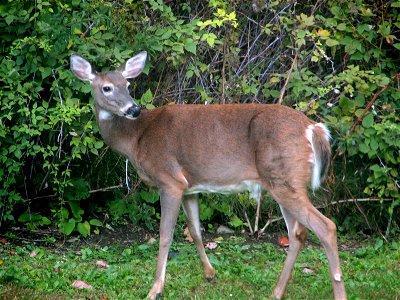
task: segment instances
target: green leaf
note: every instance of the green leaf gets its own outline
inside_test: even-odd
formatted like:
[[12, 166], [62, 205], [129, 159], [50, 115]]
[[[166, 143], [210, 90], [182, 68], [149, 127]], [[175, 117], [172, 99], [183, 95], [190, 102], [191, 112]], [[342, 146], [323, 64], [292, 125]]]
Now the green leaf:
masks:
[[150, 103], [146, 104], [146, 109], [150, 110], [155, 108], [155, 105], [154, 105]]
[[104, 33], [102, 36], [103, 39], [106, 40], [112, 39], [114, 38], [114, 34], [107, 32], [108, 33]]
[[176, 43], [172, 46], [172, 50], [174, 50], [176, 52], [180, 53], [184, 53], [184, 51], [183, 44], [177, 43]]
[[47, 67], [45, 68], [43, 67], [39, 67], [39, 71], [41, 72], [42, 79], [43, 79], [51, 75], [52, 71], [51, 68]]
[[191, 53], [196, 54], [196, 46], [197, 46], [195, 42], [191, 39], [186, 39], [185, 42], [184, 46], [186, 51], [187, 51]]
[[369, 146], [364, 143], [361, 143], [359, 146], [359, 150], [363, 153], [368, 153], [370, 150]]
[[229, 223], [231, 226], [236, 227], [242, 226], [244, 224], [242, 220], [235, 215], [233, 215]]
[[90, 225], [96, 226], [100, 227], [104, 225], [103, 224], [100, 220], [96, 219], [91, 219], [89, 223], [90, 223]]
[[64, 222], [60, 224], [60, 228], [61, 232], [67, 235], [70, 235], [75, 228], [75, 224], [76, 224], [75, 220], [71, 218], [71, 219], [68, 220], [68, 222]]
[[104, 142], [99, 140], [100, 141], [96, 141], [94, 144], [94, 147], [97, 149], [99, 149], [103, 147], [104, 146]]
[[20, 215], [18, 219], [18, 222], [24, 223], [30, 221], [31, 219], [31, 215], [29, 211], [26, 211]]
[[352, 112], [354, 111], [355, 107], [355, 105], [354, 101], [350, 100], [348, 97], [342, 96], [339, 101], [339, 105], [343, 111], [347, 113]]
[[76, 201], [72, 200], [68, 202], [71, 208], [71, 210], [75, 219], [77, 220], [81, 220], [81, 214], [82, 216], [84, 212], [80, 207], [80, 201]]
[[375, 138], [371, 138], [370, 142], [370, 146], [373, 151], [375, 151], [379, 148], [379, 144], [376, 140]]
[[154, 203], [158, 201], [159, 197], [159, 195], [157, 191], [152, 190], [150, 191], [141, 191], [140, 193], [140, 197], [148, 203]]
[[374, 122], [374, 118], [372, 114], [370, 113], [368, 114], [364, 117], [362, 121], [362, 125], [364, 128], [368, 128], [372, 126]]
[[141, 104], [144, 105], [151, 103], [153, 99], [154, 98], [152, 93], [150, 89], [147, 89], [145, 93], [143, 94], [142, 95], [140, 101]]
[[50, 225], [51, 223], [51, 221], [46, 217], [42, 217], [42, 220], [40, 225]]
[[391, 5], [391, 6], [396, 8], [400, 8], [400, 1], [395, 1], [397, 2], [393, 2]]
[[342, 23], [337, 26], [337, 30], [344, 31], [348, 28], [347, 27], [346, 23]]
[[374, 244], [374, 249], [377, 251], [381, 249], [384, 243], [382, 239], [378, 238], [380, 239], [377, 239], [375, 245]]
[[86, 221], [83, 223], [78, 223], [77, 225], [77, 229], [80, 234], [84, 237], [88, 237], [86, 236], [90, 235], [90, 224]]
[[163, 40], [167, 40], [171, 37], [172, 33], [172, 31], [170, 30], [168, 30], [164, 32], [161, 37]]
[[150, 248], [150, 245], [146, 243], [147, 244], [142, 244], [138, 246], [138, 249], [142, 251], [147, 250]]
[[78, 6], [80, 2], [80, 0], [72, 0], [72, 5], [74, 6]]
[[191, 78], [194, 74], [193, 70], [188, 70], [185, 75], [185, 76], [187, 79]]
[[329, 37], [326, 41], [327, 46], [331, 47], [339, 45], [339, 42], [336, 40], [330, 38]]

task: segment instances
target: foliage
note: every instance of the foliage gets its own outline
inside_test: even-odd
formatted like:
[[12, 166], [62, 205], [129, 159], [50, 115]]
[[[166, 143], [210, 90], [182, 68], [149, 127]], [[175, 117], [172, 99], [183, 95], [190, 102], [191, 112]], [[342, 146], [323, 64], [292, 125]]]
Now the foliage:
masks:
[[116, 197], [116, 200], [111, 201], [109, 204], [109, 210], [112, 217], [115, 222], [120, 222], [125, 217], [129, 217], [129, 220], [134, 224], [143, 224], [149, 229], [154, 230], [154, 223], [159, 221], [159, 215], [156, 211], [153, 204], [159, 200], [159, 194], [155, 190], [148, 191], [142, 190], [139, 192], [133, 193], [129, 195], [125, 198], [121, 197]]
[[[8, 1], [0, 5], [0, 87], [0, 162], [0, 224], [20, 222], [32, 229], [52, 223], [67, 235], [76, 231], [85, 236], [104, 224], [100, 215], [109, 206], [112, 220], [120, 222], [125, 217], [150, 227], [157, 221], [159, 209], [157, 201], [149, 201], [141, 194], [149, 191], [136, 181], [130, 181], [135, 190], [130, 194], [121, 189], [124, 175], [124, 161], [105, 148], [94, 120], [88, 85], [75, 79], [68, 69], [69, 54], [76, 52], [95, 62], [97, 69], [114, 68], [139, 51], [148, 50], [149, 59], [143, 75], [132, 83], [132, 92], [138, 103], [148, 108], [169, 103], [282, 103], [299, 109], [314, 119], [328, 123], [334, 137], [333, 174], [328, 181], [329, 198], [316, 195], [316, 204], [326, 208], [329, 199], [378, 198], [392, 201], [388, 208], [382, 204], [380, 208], [388, 209], [387, 227], [398, 228], [400, 202], [398, 174], [400, 168], [399, 121], [400, 92], [398, 71], [400, 43], [398, 39], [400, 27], [399, 1], [373, 3], [364, 0], [315, 2], [259, 1], [214, 0], [209, 2], [148, 0], [144, 1], [85, 1], [75, 0], [64, 2], [38, 0], [33, 3], [21, 1]], [[255, 215], [254, 201], [247, 202], [247, 195], [243, 194], [227, 202], [225, 197], [205, 196], [202, 202], [202, 219], [210, 224], [218, 220], [240, 227], [245, 223], [245, 212], [251, 218]], [[274, 211], [269, 201], [265, 201], [265, 208]], [[111, 194], [107, 187], [119, 187]], [[348, 215], [335, 218], [341, 223]], [[94, 191], [105, 189], [104, 193]]]
[[[93, 59], [94, 55], [101, 55], [106, 58], [111, 57], [103, 46], [112, 41], [116, 46], [112, 55], [121, 62], [131, 55], [132, 51], [120, 50], [123, 38], [115, 28], [110, 28], [108, 8], [103, 2], [99, 5], [75, 1], [65, 4], [58, 2], [37, 1], [31, 4], [19, 1], [10, 1], [0, 6], [0, 21], [2, 44], [0, 55], [1, 113], [0, 135], [1, 141], [0, 149], [2, 165], [0, 172], [0, 221], [17, 221], [25, 223], [31, 228], [49, 224], [49, 219], [41, 214], [49, 216], [50, 208], [61, 231], [68, 234], [77, 229], [84, 236], [90, 232], [90, 225], [99, 226], [99, 222], [95, 220], [84, 220], [82, 216], [84, 212], [80, 207], [80, 202], [89, 197], [89, 179], [93, 169], [92, 164], [104, 144], [98, 136], [96, 126], [93, 119], [92, 106], [87, 97], [88, 87], [74, 79], [66, 64], [69, 55], [73, 50]], [[42, 199], [55, 199], [48, 205], [43, 205]]]

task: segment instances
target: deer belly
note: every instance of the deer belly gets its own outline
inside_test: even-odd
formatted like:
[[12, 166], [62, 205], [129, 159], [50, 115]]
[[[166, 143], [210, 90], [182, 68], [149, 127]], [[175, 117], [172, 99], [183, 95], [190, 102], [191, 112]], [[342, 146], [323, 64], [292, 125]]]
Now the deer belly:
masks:
[[258, 182], [249, 180], [245, 180], [237, 184], [225, 185], [200, 184], [192, 186], [185, 191], [186, 195], [201, 193], [211, 193], [230, 194], [242, 192], [247, 191], [249, 192], [249, 197], [258, 201], [261, 195], [261, 186]]

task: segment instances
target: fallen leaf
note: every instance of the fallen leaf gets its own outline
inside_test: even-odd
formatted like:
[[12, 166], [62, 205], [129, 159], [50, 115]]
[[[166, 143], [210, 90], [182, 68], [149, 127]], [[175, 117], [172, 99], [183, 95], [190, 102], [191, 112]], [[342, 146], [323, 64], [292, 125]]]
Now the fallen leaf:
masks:
[[153, 238], [155, 237], [150, 237], [147, 242], [148, 244], [152, 244], [156, 243], [157, 239]]
[[106, 224], [106, 226], [105, 227], [110, 230], [112, 231], [116, 231], [115, 230], [110, 224]]
[[73, 237], [69, 239], [66, 241], [70, 243], [74, 243], [80, 240], [78, 239], [80, 238], [75, 237]]
[[35, 257], [39, 254], [36, 252], [38, 251], [34, 250], [30, 253], [30, 257], [34, 258]]
[[4, 244], [8, 244], [8, 241], [4, 238], [0, 238], [0, 243]]
[[106, 262], [102, 260], [98, 260], [97, 262], [96, 260], [96, 266], [105, 268], [109, 267], [109, 264]]
[[100, 296], [100, 300], [108, 300], [108, 297], [103, 295], [104, 296]]
[[1, 266], [4, 262], [1, 258], [0, 260], [0, 264]]
[[282, 247], [288, 247], [289, 245], [289, 239], [286, 237], [280, 237], [278, 240], [278, 244]]
[[71, 284], [71, 288], [72, 287], [79, 289], [92, 289], [93, 287], [93, 286], [86, 283], [80, 280], [76, 280]]
[[302, 273], [309, 274], [313, 273], [315, 272], [311, 269], [306, 267], [304, 269], [303, 267]]
[[187, 226], [184, 230], [183, 234], [186, 236], [185, 239], [187, 241], [191, 243], [193, 242], [193, 239], [190, 234], [188, 227]]
[[208, 242], [205, 247], [206, 248], [210, 250], [213, 250], [217, 248], [218, 246], [219, 245], [215, 242]]

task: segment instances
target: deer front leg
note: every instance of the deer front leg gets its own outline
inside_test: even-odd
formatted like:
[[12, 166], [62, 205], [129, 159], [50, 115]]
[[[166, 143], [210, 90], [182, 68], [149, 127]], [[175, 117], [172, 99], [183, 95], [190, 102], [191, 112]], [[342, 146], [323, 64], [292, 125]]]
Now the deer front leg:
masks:
[[147, 297], [151, 299], [159, 299], [164, 289], [166, 268], [169, 250], [172, 242], [174, 229], [179, 212], [182, 194], [182, 191], [166, 190], [162, 190], [160, 193], [161, 212], [160, 233], [159, 252], [154, 284]]
[[186, 195], [183, 199], [183, 207], [185, 214], [190, 234], [197, 248], [200, 258], [202, 262], [205, 276], [207, 280], [211, 280], [215, 278], [215, 271], [210, 263], [205, 251], [205, 249], [202, 241], [200, 225], [199, 210], [198, 195]]

